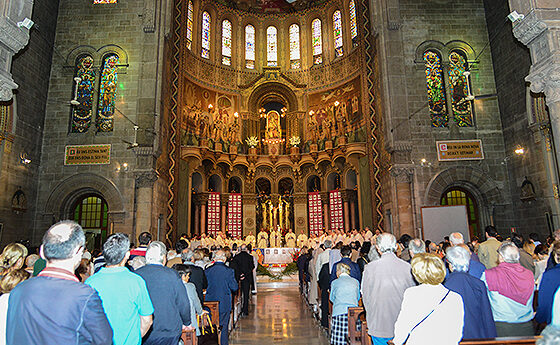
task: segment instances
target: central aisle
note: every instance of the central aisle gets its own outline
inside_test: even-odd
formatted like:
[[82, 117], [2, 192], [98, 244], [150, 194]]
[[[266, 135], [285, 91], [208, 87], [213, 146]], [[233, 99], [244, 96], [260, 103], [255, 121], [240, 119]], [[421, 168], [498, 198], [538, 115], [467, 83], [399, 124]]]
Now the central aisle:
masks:
[[235, 345], [258, 344], [270, 345], [275, 344], [304, 345], [328, 345], [327, 335], [320, 328], [300, 294], [297, 282], [286, 282], [258, 283], [258, 295], [253, 296], [248, 317], [240, 319], [236, 328], [230, 335], [230, 344]]

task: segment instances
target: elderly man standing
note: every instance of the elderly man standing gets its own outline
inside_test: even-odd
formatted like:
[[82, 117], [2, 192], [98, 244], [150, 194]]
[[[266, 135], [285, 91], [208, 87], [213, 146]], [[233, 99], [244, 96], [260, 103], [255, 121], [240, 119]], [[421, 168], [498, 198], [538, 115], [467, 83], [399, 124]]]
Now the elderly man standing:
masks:
[[469, 248], [464, 242], [464, 238], [462, 234], [458, 232], [450, 233], [449, 239], [452, 246], [458, 246], [463, 248], [469, 252], [470, 257], [469, 264], [468, 273], [474, 277], [480, 279], [482, 275], [486, 268], [479, 260], [475, 253], [471, 253]]
[[194, 252], [187, 248], [182, 250], [180, 254], [184, 264], [189, 266], [191, 269], [189, 282], [193, 283], [195, 287], [200, 301], [204, 301], [203, 294], [203, 290], [207, 288], [208, 284], [205, 274], [203, 269], [195, 265]]
[[143, 345], [176, 345], [179, 341], [182, 331], [182, 326], [191, 324], [191, 318], [190, 305], [187, 293], [182, 281], [174, 269], [165, 267], [166, 259], [166, 247], [161, 241], [153, 241], [148, 246], [146, 252], [146, 259], [147, 265], [139, 269], [135, 272], [145, 280], [147, 287], [154, 309], [154, 316], [153, 327], [144, 340]]
[[246, 245], [242, 245], [241, 250], [231, 261], [230, 267], [234, 269], [236, 279], [239, 283], [241, 288], [242, 298], [242, 316], [248, 316], [249, 312], [249, 299], [251, 291], [251, 286], [253, 283], [253, 277], [252, 273], [254, 268], [254, 263], [253, 256], [249, 253]]
[[463, 339], [469, 339], [492, 338], [497, 336], [492, 311], [485, 284], [480, 279], [476, 278], [468, 273], [471, 260], [470, 252], [466, 249], [460, 246], [449, 247], [446, 253], [446, 258], [449, 264], [449, 273], [444, 283], [445, 287], [459, 294], [463, 298], [464, 316]]
[[113, 345], [140, 345], [143, 337], [148, 331], [152, 323], [152, 316], [154, 309], [144, 280], [136, 274], [131, 272], [124, 266], [129, 257], [130, 240], [124, 233], [116, 233], [108, 238], [103, 247], [103, 255], [106, 261], [106, 267], [101, 268], [99, 272], [88, 278], [85, 283], [97, 291], [102, 301], [103, 307], [114, 332]]
[[534, 277], [531, 272], [519, 264], [520, 255], [519, 250], [512, 242], [506, 241], [499, 246], [498, 253], [498, 260], [499, 264], [494, 268], [485, 271], [481, 279], [486, 284], [494, 318], [498, 337], [517, 336], [529, 336], [534, 335], [533, 325], [531, 321], [533, 318], [533, 303]]
[[497, 251], [501, 243], [495, 238], [498, 234], [494, 226], [489, 225], [485, 229], [487, 240], [479, 245], [478, 254], [481, 263], [488, 269], [490, 269], [497, 266], [498, 255]]
[[426, 247], [424, 241], [418, 238], [414, 238], [409, 242], [408, 247], [410, 258], [413, 258], [416, 254], [426, 253]]
[[41, 252], [47, 263], [45, 268], [36, 277], [21, 283], [10, 292], [6, 331], [6, 340], [8, 345], [45, 345], [78, 344], [107, 345], [112, 344], [113, 338], [113, 333], [102, 306], [102, 302], [95, 290], [89, 286], [81, 283], [73, 273], [81, 261], [85, 243], [85, 235], [80, 225], [71, 221], [63, 221], [51, 226], [42, 239]]
[[221, 345], [228, 345], [228, 329], [232, 304], [232, 292], [238, 291], [238, 285], [235, 276], [234, 270], [225, 265], [226, 257], [226, 253], [219, 249], [214, 256], [215, 263], [206, 269], [206, 274], [208, 281], [208, 287], [206, 293], [206, 301], [219, 301], [219, 316], [221, 329], [220, 342]]
[[405, 290], [415, 285], [411, 272], [411, 265], [395, 255], [397, 244], [395, 236], [388, 233], [382, 233], [376, 237], [376, 245], [377, 249], [381, 255], [380, 259], [373, 261], [366, 265], [363, 274], [361, 291], [363, 303], [365, 308], [368, 327], [368, 334], [372, 337], [373, 345], [385, 345], [388, 341], [394, 337], [394, 326], [400, 310]]

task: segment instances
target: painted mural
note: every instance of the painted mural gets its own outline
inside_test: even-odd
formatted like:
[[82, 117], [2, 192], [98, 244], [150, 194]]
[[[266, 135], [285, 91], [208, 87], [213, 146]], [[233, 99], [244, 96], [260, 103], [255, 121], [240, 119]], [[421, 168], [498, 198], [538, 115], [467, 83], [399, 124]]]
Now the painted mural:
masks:
[[333, 141], [339, 138], [347, 138], [348, 141], [361, 141], [362, 114], [361, 103], [360, 79], [359, 77], [335, 89], [309, 95], [309, 110], [306, 119], [306, 136], [305, 140], [307, 144], [318, 144], [321, 149], [325, 141]]
[[231, 144], [235, 144], [241, 141], [241, 121], [236, 110], [236, 101], [235, 96], [224, 94], [203, 88], [187, 80], [186, 79], [183, 97], [183, 101], [181, 121], [182, 139], [183, 145], [197, 145], [202, 141], [209, 141], [213, 143]]

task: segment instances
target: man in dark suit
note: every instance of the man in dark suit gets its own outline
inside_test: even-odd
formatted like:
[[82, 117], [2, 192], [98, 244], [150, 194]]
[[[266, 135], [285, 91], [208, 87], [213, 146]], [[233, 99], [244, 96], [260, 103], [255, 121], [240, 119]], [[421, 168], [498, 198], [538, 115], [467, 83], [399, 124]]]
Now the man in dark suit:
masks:
[[225, 265], [226, 255], [224, 251], [218, 250], [214, 256], [215, 263], [206, 269], [206, 275], [208, 282], [205, 301], [219, 301], [219, 314], [221, 330], [220, 343], [222, 345], [228, 345], [228, 329], [232, 304], [232, 292], [238, 291], [238, 285], [235, 276], [234, 270]]
[[253, 280], [253, 276], [252, 272], [254, 268], [253, 256], [249, 254], [246, 245], [242, 245], [241, 250], [233, 259], [231, 263], [230, 267], [234, 269], [236, 279], [240, 284], [242, 295], [242, 315], [247, 316], [248, 314], [248, 308], [251, 285]]
[[337, 278], [336, 273], [336, 269], [339, 263], [343, 263], [348, 265], [351, 269], [350, 276], [361, 282], [361, 272], [358, 264], [352, 261], [351, 261], [350, 257], [352, 250], [350, 246], [343, 246], [341, 250], [341, 254], [342, 258], [341, 260], [334, 264], [330, 276], [330, 284]]
[[201, 304], [204, 300], [203, 294], [203, 290], [207, 288], [208, 284], [206, 276], [202, 268], [194, 264], [194, 252], [188, 248], [184, 248], [180, 254], [184, 264], [190, 266], [191, 270], [189, 281], [193, 283], [195, 286]]

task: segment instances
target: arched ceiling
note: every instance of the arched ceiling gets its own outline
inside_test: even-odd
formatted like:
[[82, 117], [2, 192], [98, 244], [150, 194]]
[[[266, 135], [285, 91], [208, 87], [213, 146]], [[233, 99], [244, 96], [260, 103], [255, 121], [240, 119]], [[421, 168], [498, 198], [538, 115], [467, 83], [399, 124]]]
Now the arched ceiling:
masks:
[[330, 0], [214, 0], [220, 4], [231, 8], [254, 13], [291, 13], [320, 5]]

